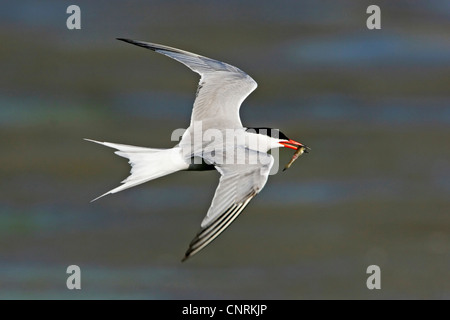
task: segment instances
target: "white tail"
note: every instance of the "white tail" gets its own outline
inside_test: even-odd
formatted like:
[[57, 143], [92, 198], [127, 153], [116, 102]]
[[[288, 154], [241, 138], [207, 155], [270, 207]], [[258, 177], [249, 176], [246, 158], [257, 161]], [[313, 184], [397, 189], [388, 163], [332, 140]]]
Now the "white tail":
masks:
[[183, 160], [181, 149], [176, 147], [169, 149], [160, 149], [140, 147], [106, 142], [101, 142], [89, 139], [83, 139], [119, 150], [115, 152], [118, 155], [129, 159], [131, 167], [130, 176], [121, 182], [124, 184], [98, 197], [91, 201], [92, 202], [104, 196], [118, 192], [138, 185], [146, 182], [178, 171], [187, 169], [189, 165]]

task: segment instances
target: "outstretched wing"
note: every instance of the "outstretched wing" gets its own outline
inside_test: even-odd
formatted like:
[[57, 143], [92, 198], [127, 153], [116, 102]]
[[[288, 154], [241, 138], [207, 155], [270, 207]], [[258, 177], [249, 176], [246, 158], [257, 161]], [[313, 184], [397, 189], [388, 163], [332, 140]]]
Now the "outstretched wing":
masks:
[[216, 165], [216, 169], [221, 173], [221, 177], [210, 207], [206, 216], [203, 220], [201, 224], [202, 229], [191, 242], [183, 260], [184, 261], [204, 248], [218, 236], [235, 220], [248, 204], [261, 190], [267, 182], [268, 176], [273, 163], [273, 157], [268, 154], [246, 149], [247, 153], [246, 160], [249, 161], [245, 164], [234, 164]]
[[239, 114], [240, 105], [251, 92], [256, 89], [257, 83], [248, 75], [238, 68], [228, 64], [192, 53], [163, 45], [126, 39], [119, 38], [119, 40], [143, 47], [165, 55], [182, 63], [201, 76], [193, 109], [191, 119], [191, 127], [194, 121], [205, 121], [216, 129], [229, 128], [241, 128], [242, 125]]

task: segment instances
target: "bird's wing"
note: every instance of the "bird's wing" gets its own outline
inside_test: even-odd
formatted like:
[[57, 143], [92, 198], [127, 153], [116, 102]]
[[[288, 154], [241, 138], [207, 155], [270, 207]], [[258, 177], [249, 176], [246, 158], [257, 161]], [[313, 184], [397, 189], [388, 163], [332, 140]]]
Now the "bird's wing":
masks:
[[[268, 176], [274, 160], [272, 156], [266, 153], [262, 153], [246, 149], [246, 160], [250, 161], [246, 164], [232, 164], [216, 165], [216, 169], [221, 173], [221, 177], [210, 207], [206, 215], [201, 224], [201, 230], [192, 241], [184, 257], [183, 261], [200, 251], [224, 231], [237, 217], [245, 208], [248, 204], [261, 190], [267, 182]], [[205, 161], [210, 161], [207, 156]]]
[[143, 47], [165, 55], [182, 63], [201, 76], [198, 88], [191, 118], [191, 127], [195, 121], [200, 121], [209, 120], [204, 123], [213, 123], [216, 129], [227, 128], [241, 128], [242, 124], [240, 119], [239, 112], [240, 105], [251, 92], [256, 89], [257, 83], [248, 75], [238, 68], [228, 64], [192, 53], [174, 48], [157, 44], [126, 39], [119, 38], [119, 40]]

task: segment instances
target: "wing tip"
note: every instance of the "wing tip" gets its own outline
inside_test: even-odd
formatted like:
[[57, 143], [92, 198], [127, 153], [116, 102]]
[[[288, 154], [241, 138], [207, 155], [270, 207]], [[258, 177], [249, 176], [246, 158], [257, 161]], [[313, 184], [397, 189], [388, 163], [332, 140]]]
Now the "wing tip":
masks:
[[102, 142], [95, 140], [87, 138], [83, 138], [83, 140], [90, 142], [96, 143], [99, 144], [104, 144], [104, 142]]
[[128, 43], [132, 43], [135, 41], [131, 39], [118, 37], [117, 39], [116, 37], [116, 40], [123, 41]]
[[[185, 253], [183, 259], [182, 257], [181, 262], [185, 262], [187, 260], [191, 257], [195, 255], [199, 250], [193, 249], [192, 244], [192, 242], [191, 242], [188, 248]], [[192, 241], [195, 241], [197, 237], [197, 234]]]
[[190, 246], [186, 252], [185, 252], [184, 256], [181, 260], [181, 262], [185, 262], [186, 261], [200, 251], [202, 250], [191, 249], [193, 248], [191, 247]]
[[132, 44], [138, 46], [149, 49], [155, 51], [157, 50], [157, 47], [150, 43], [140, 41], [124, 38], [116, 38], [117, 40]]
[[101, 198], [109, 194], [111, 194], [110, 190], [109, 192], [106, 193], [101, 195], [94, 199], [89, 202], [92, 203]]
[[[223, 213], [216, 222], [201, 230], [194, 238], [189, 245], [189, 247], [181, 261], [182, 262], [186, 261], [189, 258], [201, 251], [206, 247], [220, 235], [241, 213], [247, 206], [250, 201], [256, 196], [257, 192], [253, 191], [248, 194], [240, 204], [231, 206], [228, 210]], [[205, 231], [206, 235], [202, 235]]]

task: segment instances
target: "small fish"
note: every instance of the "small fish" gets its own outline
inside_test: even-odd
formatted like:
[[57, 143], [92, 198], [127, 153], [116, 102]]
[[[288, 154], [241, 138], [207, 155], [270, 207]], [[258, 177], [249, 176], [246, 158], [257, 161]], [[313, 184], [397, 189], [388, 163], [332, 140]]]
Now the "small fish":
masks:
[[298, 157], [304, 153], [308, 153], [310, 149], [309, 147], [305, 146], [299, 146], [292, 157], [288, 164], [287, 164], [283, 170], [284, 171], [288, 169], [298, 158]]

